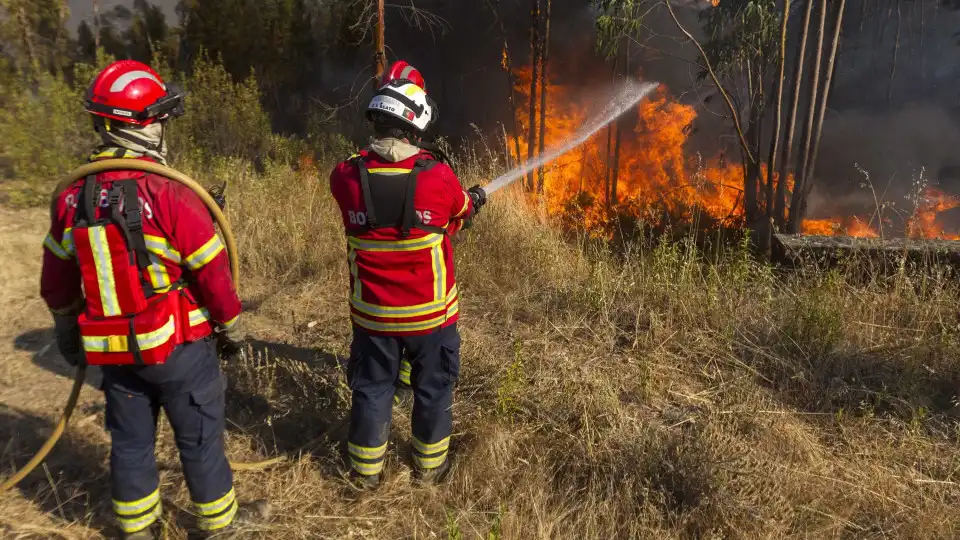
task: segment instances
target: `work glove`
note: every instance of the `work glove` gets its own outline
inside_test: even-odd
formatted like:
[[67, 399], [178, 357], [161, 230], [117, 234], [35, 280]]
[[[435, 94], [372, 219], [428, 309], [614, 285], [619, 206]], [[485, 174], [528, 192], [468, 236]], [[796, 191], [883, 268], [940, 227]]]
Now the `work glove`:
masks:
[[219, 357], [228, 360], [241, 359], [245, 352], [245, 341], [236, 328], [221, 328], [216, 331], [217, 341], [217, 352]]
[[70, 366], [84, 365], [86, 362], [84, 352], [81, 345], [81, 337], [76, 315], [60, 315], [54, 314], [54, 328], [57, 347], [59, 352]]
[[487, 194], [479, 185], [475, 185], [467, 190], [473, 204], [474, 210], [474, 214], [477, 214], [482, 206], [487, 202]]

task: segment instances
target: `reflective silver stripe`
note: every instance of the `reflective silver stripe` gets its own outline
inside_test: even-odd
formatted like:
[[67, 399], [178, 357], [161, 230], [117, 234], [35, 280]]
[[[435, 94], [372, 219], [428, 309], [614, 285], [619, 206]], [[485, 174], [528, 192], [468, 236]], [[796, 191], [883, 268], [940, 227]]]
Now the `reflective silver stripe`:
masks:
[[138, 532], [146, 528], [155, 522], [160, 516], [162, 512], [162, 504], [158, 501], [155, 506], [154, 509], [144, 516], [135, 518], [120, 518], [118, 519], [121, 529], [126, 533], [133, 533]]
[[195, 326], [203, 323], [209, 321], [210, 317], [209, 312], [206, 308], [202, 308], [191, 311], [189, 314], [189, 326]]
[[61, 259], [68, 260], [71, 256], [62, 248], [61, 244], [57, 243], [51, 234], [48, 233], [43, 242], [44, 247], [48, 249], [53, 255]]
[[385, 241], [363, 240], [353, 237], [348, 237], [348, 242], [351, 247], [367, 251], [412, 251], [427, 248], [441, 243], [444, 236], [436, 233], [432, 233], [425, 237], [416, 240], [398, 241]]
[[212, 531], [224, 528], [232, 522], [237, 512], [238, 508], [236, 501], [233, 501], [229, 511], [221, 516], [214, 518], [199, 517], [198, 524], [199, 528], [205, 531]]
[[196, 251], [187, 257], [185, 261], [187, 266], [192, 270], [198, 270], [213, 260], [224, 248], [218, 236], [215, 235]]
[[94, 261], [97, 274], [99, 293], [105, 316], [118, 316], [121, 312], [114, 280], [112, 261], [108, 245], [107, 230], [102, 227], [93, 227], [88, 229], [89, 233], [89, 238], [94, 256]]
[[145, 243], [148, 250], [149, 251], [174, 263], [179, 264], [181, 261], [181, 255], [165, 238], [157, 236], [148, 235], [144, 235]]
[[122, 516], [133, 516], [142, 513], [160, 500], [159, 488], [152, 493], [141, 499], [134, 501], [127, 502], [114, 499], [112, 500], [115, 513]]

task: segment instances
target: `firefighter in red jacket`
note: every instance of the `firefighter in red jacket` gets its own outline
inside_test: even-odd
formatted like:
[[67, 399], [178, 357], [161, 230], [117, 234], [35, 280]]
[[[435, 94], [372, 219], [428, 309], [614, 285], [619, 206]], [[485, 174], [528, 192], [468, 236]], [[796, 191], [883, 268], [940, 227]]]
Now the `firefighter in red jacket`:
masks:
[[[225, 381], [219, 368], [218, 349], [226, 358], [241, 351], [242, 343], [234, 334], [241, 308], [223, 244], [217, 235], [208, 209], [191, 189], [161, 176], [128, 170], [100, 173], [75, 182], [55, 200], [50, 231], [45, 239], [40, 293], [53, 314], [58, 349], [70, 364], [101, 365], [106, 403], [106, 426], [111, 435], [111, 473], [113, 508], [125, 538], [153, 538], [155, 524], [162, 513], [159, 480], [154, 454], [156, 425], [161, 407], [171, 423], [200, 530], [211, 534], [254, 515], [246, 506], [239, 511], [224, 445]], [[89, 159], [124, 158], [166, 163], [166, 149], [163, 138], [165, 120], [183, 114], [183, 93], [173, 85], [166, 85], [150, 67], [136, 61], [117, 61], [106, 68], [93, 80], [84, 102], [102, 142]]]
[[396, 64], [389, 71], [367, 108], [367, 118], [373, 122], [375, 136], [369, 147], [337, 166], [330, 176], [331, 190], [341, 211], [347, 238], [353, 335], [348, 376], [353, 395], [348, 450], [352, 477], [361, 488], [377, 487], [384, 466], [396, 381], [408, 377], [413, 390], [412, 436], [415, 476], [428, 483], [441, 480], [450, 467], [448, 456], [452, 426], [452, 396], [460, 365], [460, 340], [457, 328], [459, 297], [455, 277], [451, 237], [487, 201], [483, 190], [477, 186], [465, 191], [441, 153], [422, 140], [438, 115], [435, 103], [427, 96], [420, 73], [404, 63]]

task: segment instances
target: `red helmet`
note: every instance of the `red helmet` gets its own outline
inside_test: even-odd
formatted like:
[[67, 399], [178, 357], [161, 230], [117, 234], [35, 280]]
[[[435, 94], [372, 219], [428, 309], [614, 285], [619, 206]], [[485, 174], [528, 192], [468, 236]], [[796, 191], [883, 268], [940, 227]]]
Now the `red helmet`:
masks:
[[391, 65], [384, 73], [379, 83], [380, 89], [396, 80], [405, 80], [409, 81], [426, 92], [426, 88], [425, 81], [421, 73], [414, 67], [404, 61], [400, 60]]
[[131, 60], [120, 60], [112, 63], [99, 73], [88, 88], [84, 105], [85, 110], [93, 115], [127, 123], [144, 126], [183, 114], [184, 92], [175, 85], [164, 83], [156, 72], [144, 63]]

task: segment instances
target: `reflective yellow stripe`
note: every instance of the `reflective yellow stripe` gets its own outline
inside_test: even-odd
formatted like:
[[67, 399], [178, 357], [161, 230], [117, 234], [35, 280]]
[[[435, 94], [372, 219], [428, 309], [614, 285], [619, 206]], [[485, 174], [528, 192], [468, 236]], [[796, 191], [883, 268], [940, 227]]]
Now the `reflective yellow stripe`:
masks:
[[449, 448], [450, 438], [449, 436], [437, 442], [427, 444], [414, 437], [412, 443], [414, 449], [421, 454], [434, 454], [438, 452], [445, 451]]
[[73, 228], [66, 228], [63, 235], [61, 246], [66, 253], [72, 256], [76, 254], [75, 246], [73, 236]]
[[352, 314], [354, 322], [363, 327], [372, 330], [386, 331], [390, 330], [405, 331], [417, 331], [430, 329], [440, 325], [453, 315], [459, 311], [456, 303], [449, 308], [446, 313], [434, 318], [422, 321], [406, 322], [389, 322], [373, 321], [365, 318], [355, 313]]
[[238, 315], [222, 324], [223, 327], [228, 329], [234, 326], [238, 321], [240, 317], [240, 313]]
[[368, 459], [377, 459], [381, 458], [385, 455], [387, 447], [386, 443], [379, 447], [365, 447], [357, 445], [353, 443], [348, 443], [348, 450], [351, 455], [361, 458]]
[[434, 312], [442, 310], [446, 307], [447, 303], [457, 296], [457, 285], [455, 284], [451, 289], [444, 300], [409, 306], [394, 307], [390, 306], [383, 306], [367, 303], [359, 299], [351, 299], [351, 305], [357, 310], [365, 314], [378, 317], [390, 318], [411, 317], [428, 315]]
[[62, 247], [60, 243], [57, 242], [49, 232], [44, 240], [43, 245], [48, 250], [57, 257], [64, 260], [69, 260], [70, 256]]
[[367, 251], [413, 251], [432, 247], [443, 242], [443, 234], [432, 233], [424, 237], [410, 240], [392, 241], [362, 240], [355, 237], [349, 237], [348, 242], [351, 248]]
[[445, 450], [441, 456], [426, 458], [414, 454], [413, 458], [416, 465], [423, 469], [433, 469], [439, 467], [447, 458], [448, 453]]
[[399, 378], [402, 383], [407, 385], [411, 385], [412, 366], [408, 362], [404, 361], [401, 365], [401, 368], [399, 372]]
[[224, 248], [218, 236], [214, 235], [210, 240], [201, 247], [186, 258], [185, 263], [192, 270], [198, 270], [213, 260]]
[[236, 501], [233, 501], [232, 505], [228, 511], [221, 516], [213, 518], [206, 518], [202, 517], [198, 519], [198, 526], [201, 530], [210, 531], [221, 529], [229, 525], [233, 520], [237, 512], [238, 508]]
[[437, 245], [432, 248], [433, 267], [433, 271], [435, 287], [435, 301], [439, 302], [447, 300], [444, 292], [446, 289], [446, 271], [444, 254], [441, 245]]
[[128, 516], [140, 514], [150, 508], [154, 504], [160, 500], [159, 488], [145, 497], [141, 499], [129, 502], [119, 501], [115, 499], [112, 500], [115, 513], [122, 516]]
[[209, 312], [206, 308], [200, 308], [189, 312], [189, 326], [196, 326], [208, 321], [210, 317]]
[[102, 227], [89, 227], [89, 237], [92, 249], [97, 276], [100, 297], [105, 316], [115, 316], [121, 314], [113, 273], [112, 261], [110, 256], [106, 228]]
[[[89, 352], [129, 352], [128, 338], [124, 335], [114, 335], [112, 336], [83, 336], [83, 348]], [[171, 339], [175, 332], [175, 321], [172, 314], [167, 323], [158, 330], [142, 334], [136, 334], [137, 342], [141, 350], [149, 350], [165, 343]]]
[[360, 474], [368, 476], [380, 473], [384, 467], [384, 460], [373, 464], [363, 462], [351, 459], [352, 468]]
[[145, 242], [147, 250], [173, 263], [178, 264], [181, 262], [181, 255], [166, 238], [158, 236], [148, 235], [144, 235]]
[[232, 487], [223, 497], [212, 502], [206, 503], [195, 503], [195, 506], [198, 512], [201, 516], [214, 516], [224, 511], [229, 505], [235, 501], [235, 492]]
[[118, 519], [121, 529], [126, 533], [133, 533], [138, 532], [146, 528], [155, 522], [160, 516], [162, 512], [162, 506], [158, 500], [154, 509], [144, 516], [135, 518], [120, 518]]
[[171, 283], [170, 277], [165, 265], [156, 254], [150, 252], [149, 257], [151, 263], [148, 268], [148, 272], [151, 280], [151, 284], [156, 291], [163, 292], [169, 290]]
[[409, 174], [413, 169], [397, 168], [391, 168], [386, 167], [382, 168], [371, 168], [367, 171], [372, 174], [398, 175], [403, 174]]
[[465, 214], [468, 211], [470, 198], [468, 193], [465, 190], [463, 193], [465, 198], [464, 203], [462, 208], [453, 218], [458, 218]]

